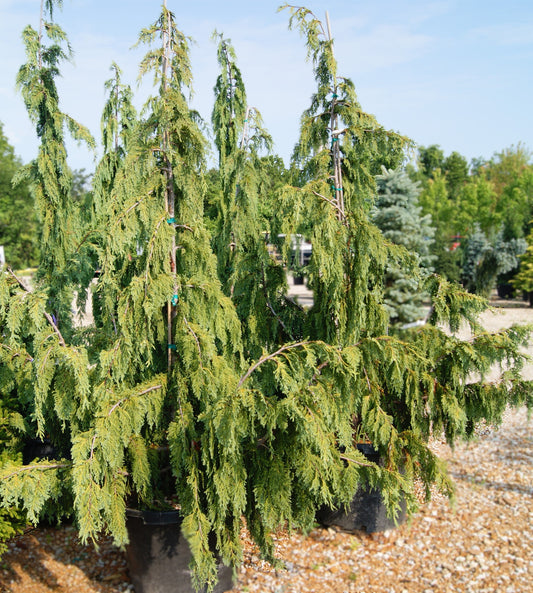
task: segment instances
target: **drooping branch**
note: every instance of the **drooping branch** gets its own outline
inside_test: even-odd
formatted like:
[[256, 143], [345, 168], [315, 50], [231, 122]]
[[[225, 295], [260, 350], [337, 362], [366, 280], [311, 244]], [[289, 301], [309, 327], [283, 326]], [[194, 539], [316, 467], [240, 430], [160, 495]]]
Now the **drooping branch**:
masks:
[[42, 465], [29, 465], [21, 466], [11, 473], [1, 477], [3, 481], [4, 481], [21, 474], [21, 473], [30, 471], [34, 470], [45, 471], [53, 469], [64, 469], [72, 467], [72, 462], [65, 462], [61, 463], [58, 463]]
[[268, 361], [273, 359], [280, 354], [287, 351], [304, 346], [315, 343], [317, 343], [313, 341], [303, 341], [295, 343], [286, 345], [281, 347], [277, 351], [262, 357], [248, 369], [246, 373], [241, 377], [237, 386], [238, 390], [243, 384], [250, 376], [253, 372], [263, 364]]
[[148, 388], [138, 393], [133, 394], [118, 401], [112, 406], [108, 412], [107, 416], [109, 417], [120, 405], [129, 399], [133, 397], [139, 397], [141, 396], [162, 388], [162, 384], [159, 384]]
[[334, 207], [336, 209], [339, 220], [343, 221], [343, 223], [346, 219], [344, 210], [341, 208], [337, 200], [333, 200], [313, 190], [312, 189], [312, 193], [316, 196], [324, 200]]
[[7, 350], [12, 353], [11, 355], [11, 359], [17, 358], [18, 357], [22, 355], [26, 357], [26, 362], [32, 362], [35, 360], [27, 353], [23, 353], [16, 351], [12, 348], [4, 343], [0, 343], [0, 347], [1, 347]]
[[183, 320], [189, 332], [191, 333], [195, 340], [197, 347], [199, 355], [199, 363], [201, 368], [203, 368], [202, 359], [202, 352], [200, 342], [197, 335], [196, 334], [190, 325], [185, 317], [184, 316]]
[[[64, 347], [67, 345], [58, 327], [53, 318], [49, 313], [45, 311], [44, 315], [46, 319], [51, 326], [58, 338], [59, 344]], [[29, 294], [32, 294], [33, 292], [30, 288], [25, 285], [21, 279], [16, 276], [12, 269], [8, 266], [7, 268], [8, 272], [16, 281], [23, 290]]]
[[149, 273], [150, 265], [153, 255], [155, 241], [161, 226], [165, 220], [166, 216], [162, 216], [158, 222], [150, 239], [148, 257], [147, 257], [145, 273], [145, 295], [147, 295], [149, 284]]

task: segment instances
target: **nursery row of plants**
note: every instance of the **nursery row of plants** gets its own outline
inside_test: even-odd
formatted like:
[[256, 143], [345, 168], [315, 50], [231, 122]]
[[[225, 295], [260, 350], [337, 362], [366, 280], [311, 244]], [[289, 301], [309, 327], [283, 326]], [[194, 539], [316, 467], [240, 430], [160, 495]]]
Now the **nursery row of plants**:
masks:
[[[206, 172], [207, 141], [200, 118], [187, 103], [192, 80], [187, 39], [165, 2], [155, 23], [142, 30], [137, 43], [148, 46], [139, 73], [154, 80], [154, 93], [138, 113], [133, 105], [133, 90], [122, 81], [120, 68], [113, 63], [102, 120], [103, 155], [96, 169], [89, 198], [82, 204], [72, 196], [73, 178], [67, 162], [65, 134], [93, 146], [91, 133], [61, 110], [55, 80], [70, 52], [66, 34], [54, 20], [56, 1], [45, 0], [39, 31], [27, 26], [23, 34], [27, 56], [16, 80], [40, 141], [36, 159], [18, 170], [15, 181], [31, 183], [40, 229], [39, 265], [31, 286], [8, 265], [0, 277], [0, 531], [6, 535], [20, 523], [71, 516], [84, 542], [108, 531], [118, 546], [128, 543], [127, 509], [179, 509], [191, 551], [195, 585], [215, 586], [218, 559], [236, 568], [242, 560], [241, 528], [244, 522], [264, 556], [274, 562], [271, 534], [280, 527], [310, 530], [319, 507], [348, 505], [360, 483], [378, 487], [392, 517], [405, 505], [409, 514], [416, 510], [415, 480], [453, 496], [453, 485], [443, 464], [427, 446], [432, 433], [443, 433], [450, 444], [473, 434], [477, 421], [499, 422], [507, 405], [533, 405], [530, 386], [520, 376], [528, 328], [515, 327], [491, 335], [476, 323], [487, 302], [430, 271], [431, 258], [424, 240], [413, 249], [387, 235], [386, 202], [411, 195], [402, 167], [411, 141], [386, 129], [360, 107], [352, 81], [342, 76], [328, 29], [309, 9], [284, 5], [290, 27], [300, 32], [314, 70], [316, 89], [302, 118], [290, 176], [281, 176], [274, 188], [270, 174], [276, 161], [265, 156], [272, 142], [256, 108], [250, 107], [231, 41], [217, 33], [220, 74], [215, 82], [212, 130], [219, 161], [217, 172]], [[290, 236], [304, 235], [313, 246], [306, 274], [314, 305], [305, 309], [288, 294], [287, 271], [292, 257]], [[393, 289], [403, 285], [402, 295], [431, 303], [421, 324], [395, 313]], [[81, 327], [71, 309], [74, 297], [83, 310], [88, 289], [92, 290], [94, 324]], [[22, 454], [31, 439], [45, 440], [53, 450], [45, 459]], [[381, 463], [369, 461], [356, 445], [369, 442], [380, 453]], [[476, 333], [470, 342], [460, 341], [453, 333], [465, 321]], [[483, 381], [495, 363], [504, 367], [498, 384]], [[276, 193], [265, 216], [264, 192]], [[273, 258], [265, 235], [282, 258]], [[417, 210], [422, 228], [428, 220]]]

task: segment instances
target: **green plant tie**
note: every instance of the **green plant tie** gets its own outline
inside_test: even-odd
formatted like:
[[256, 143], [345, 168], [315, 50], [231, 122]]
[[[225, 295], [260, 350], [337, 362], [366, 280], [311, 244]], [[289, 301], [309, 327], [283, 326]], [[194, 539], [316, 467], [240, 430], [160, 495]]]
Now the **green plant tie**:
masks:
[[176, 222], [174, 217], [170, 218], [168, 218], [167, 221], [168, 224], [174, 224]]
[[179, 299], [178, 294], [175, 294], [172, 296], [171, 303], [173, 306], [177, 305]]
[[335, 93], [333, 93], [332, 96], [332, 98], [338, 98], [338, 95]]
[[178, 350], [177, 349], [177, 346], [174, 344], [168, 344], [168, 349], [174, 351]]

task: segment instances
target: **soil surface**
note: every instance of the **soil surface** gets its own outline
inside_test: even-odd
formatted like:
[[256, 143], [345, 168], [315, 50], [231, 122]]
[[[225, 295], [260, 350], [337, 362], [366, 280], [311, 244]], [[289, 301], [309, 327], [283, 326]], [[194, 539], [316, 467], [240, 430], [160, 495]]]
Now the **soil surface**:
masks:
[[[455, 506], [438, 496], [428, 503], [407, 523], [387, 532], [371, 534], [360, 531], [351, 533], [319, 528], [307, 535], [279, 533], [276, 538], [276, 551], [286, 568], [276, 570], [260, 559], [255, 548], [244, 534], [245, 560], [232, 593], [463, 593], [526, 593], [533, 590], [533, 431], [525, 409], [508, 411], [500, 427], [481, 427], [475, 441], [452, 450], [440, 442], [434, 445], [447, 461], [457, 489]], [[72, 526], [67, 525], [57, 528], [37, 528], [9, 542], [9, 549], [0, 560], [0, 593], [116, 593], [133, 590], [128, 574], [124, 553], [112, 546], [109, 540], [103, 539], [98, 547], [81, 545]], [[493, 330], [516, 323], [533, 323], [533, 310], [516, 303], [496, 303], [495, 312], [484, 314], [483, 323], [487, 329]], [[533, 379], [533, 365], [528, 364], [524, 375]], [[533, 355], [533, 345], [527, 352]]]

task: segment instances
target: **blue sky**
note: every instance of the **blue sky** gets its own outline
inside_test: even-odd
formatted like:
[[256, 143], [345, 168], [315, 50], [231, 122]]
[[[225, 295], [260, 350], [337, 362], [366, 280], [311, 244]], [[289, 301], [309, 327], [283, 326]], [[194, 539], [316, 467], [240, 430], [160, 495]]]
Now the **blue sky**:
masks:
[[[467, 158], [486, 157], [520, 142], [533, 150], [533, 4], [531, 0], [486, 1], [472, 0], [310, 0], [303, 3], [322, 19], [329, 12], [340, 74], [353, 79], [362, 108], [375, 115], [380, 123], [409, 137], [420, 145], [439, 144], [446, 154], [456, 150]], [[195, 94], [192, 103], [209, 122], [213, 101], [213, 87], [217, 76], [216, 47], [210, 38], [215, 28], [232, 40], [247, 89], [249, 103], [261, 111], [265, 125], [275, 140], [275, 150], [287, 163], [298, 135], [299, 119], [314, 89], [311, 65], [305, 61], [305, 46], [297, 31], [288, 31], [288, 11], [277, 12], [280, 0], [167, 1], [168, 7], [175, 13], [179, 28], [196, 42], [191, 47]], [[138, 63], [146, 48], [131, 50], [140, 30], [156, 20], [162, 3], [157, 0], [63, 0], [63, 10], [56, 13], [56, 20], [66, 32], [74, 51], [74, 64], [64, 64], [58, 84], [62, 109], [83, 124], [99, 139], [100, 117], [105, 98], [104, 83], [109, 77], [112, 60], [123, 70], [123, 80], [136, 88]], [[15, 88], [16, 72], [25, 59], [20, 33], [28, 23], [37, 28], [40, 0], [0, 0], [0, 117], [7, 137], [24, 163], [36, 157], [37, 142], [21, 98]], [[88, 151], [69, 144], [69, 163], [74, 168], [94, 169], [93, 158]], [[145, 86], [138, 90], [137, 101], [139, 106], [151, 90]]]

